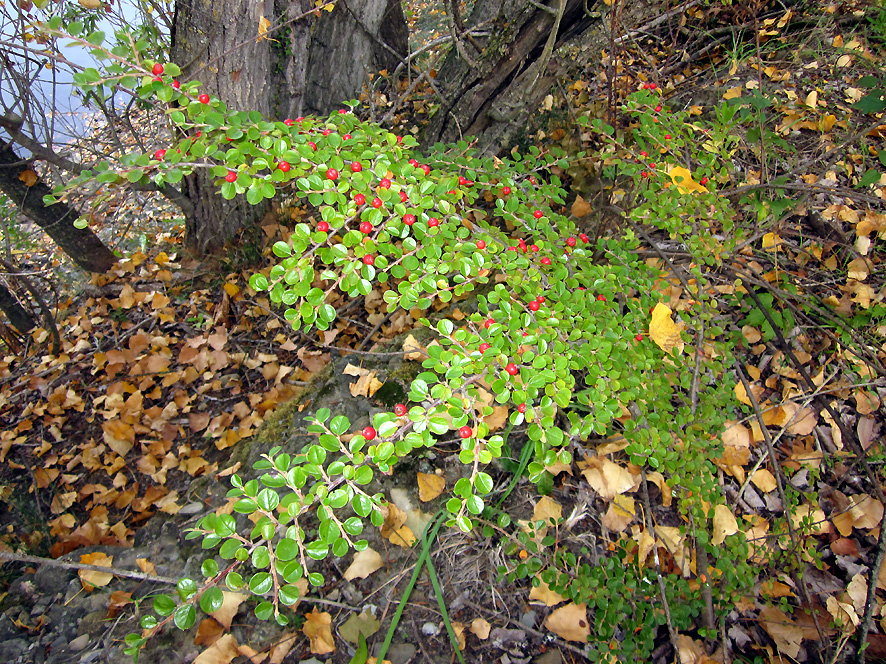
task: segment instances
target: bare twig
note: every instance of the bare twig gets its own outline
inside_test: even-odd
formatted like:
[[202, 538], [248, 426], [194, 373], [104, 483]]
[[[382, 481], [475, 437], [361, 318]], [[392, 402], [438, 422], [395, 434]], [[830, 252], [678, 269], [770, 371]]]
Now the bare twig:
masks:
[[0, 560], [35, 564], [40, 565], [47, 565], [60, 568], [110, 573], [117, 576], [158, 583], [174, 585], [178, 583], [177, 579], [110, 567], [70, 562], [58, 559], [45, 558], [17, 553], [0, 551]]

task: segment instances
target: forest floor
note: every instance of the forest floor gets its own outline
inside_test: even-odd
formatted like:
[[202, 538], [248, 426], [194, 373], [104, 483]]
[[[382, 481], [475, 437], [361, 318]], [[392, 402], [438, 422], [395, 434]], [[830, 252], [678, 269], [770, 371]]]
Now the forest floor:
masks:
[[[743, 251], [711, 273], [723, 297], [722, 315], [744, 339], [736, 351], [749, 384], [736, 383], [736, 396], [743, 406], [722, 436], [724, 454], [714, 462], [733, 515], [713, 527], [744, 532], [749, 561], [760, 570], [754, 584], [725, 599], [714, 590], [718, 625], [708, 634], [699, 615], [693, 629], [671, 638], [662, 628], [653, 660], [692, 663], [709, 661], [836, 661], [865, 620], [870, 656], [886, 657], [883, 467], [886, 456], [886, 177], [878, 159], [886, 133], [879, 111], [863, 115], [854, 106], [868, 91], [859, 80], [882, 72], [886, 17], [882, 10], [839, 3], [802, 9], [766, 6], [754, 18], [737, 7], [689, 8], [683, 19], [694, 31], [662, 27], [563, 82], [520, 139], [523, 143], [576, 149], [572, 117], [584, 111], [607, 115], [612, 100], [653, 80], [661, 86], [663, 103], [709, 118], [729, 98], [747, 98], [728, 169], [718, 184], [743, 212], [749, 238]], [[248, 277], [268, 262], [271, 246], [312, 210], [281, 206], [223, 259], [200, 263], [185, 256], [180, 227], [132, 212], [131, 244], [117, 267], [55, 303], [62, 353], [49, 354], [49, 329], [22, 340], [7, 337], [0, 378], [0, 550], [110, 566], [106, 547], [133, 547], [140, 530], [167, 523], [181, 532], [206, 510], [230, 507], [218, 487], [246, 467], [232, 460], [284, 406], [316, 389], [315, 377], [332, 375], [363, 408], [391, 408], [387, 374], [370, 352], [417, 329], [419, 315], [403, 311], [389, 318], [379, 291], [351, 303], [335, 303], [341, 314], [334, 329], [307, 335], [293, 332], [266, 298], [247, 287]], [[443, 501], [426, 484], [430, 475], [447, 479], [446, 462], [455, 449], [446, 442], [380, 487], [403, 512], [403, 521], [370, 535], [377, 558], [327, 560], [324, 571], [329, 581], [296, 609], [296, 626], [235, 647], [224, 636], [232, 623], [254, 623], [248, 608], [231, 597], [227, 618], [206, 617], [195, 636], [205, 662], [354, 661], [360, 631], [377, 647], [411, 578], [422, 545], [398, 531], [405, 521], [417, 535]], [[494, 540], [443, 529], [429, 552], [467, 662], [582, 662], [582, 616], [563, 611], [565, 599], [526, 580], [502, 584], [495, 569], [515, 563]], [[507, 503], [514, 518], [568, 517], [558, 537], [573, 544], [606, 547], [636, 536], [636, 517], [614, 518], [580, 456], [573, 465], [556, 469], [552, 495], [540, 499], [526, 481], [518, 485]], [[455, 662], [431, 579], [423, 575], [407, 604], [396, 641], [398, 661]], [[144, 591], [122, 578], [98, 578], [83, 572], [105, 603], [109, 631]], [[685, 571], [691, 583], [704, 584], [689, 538], [674, 528], [674, 541], [657, 546], [664, 571]], [[763, 189], [778, 174], [789, 174], [785, 204], [762, 215], [741, 196]], [[21, 595], [3, 593], [0, 606], [22, 632], [37, 638], [44, 626], [40, 617], [20, 609]], [[694, 305], [677, 278], [663, 285], [662, 300], [678, 313]], [[561, 212], [583, 217], [588, 181], [572, 173], [573, 197]], [[34, 563], [5, 564], [0, 570], [6, 585], [33, 571]], [[53, 270], [52, 260], [32, 246], [20, 262]], [[625, 473], [632, 470], [615, 447], [597, 449]], [[669, 526], [667, 492], [659, 487], [656, 517]], [[764, 305], [731, 296], [750, 284]], [[151, 575], [166, 563], [147, 556], [138, 567]], [[679, 247], [668, 255], [676, 269], [685, 267]]]

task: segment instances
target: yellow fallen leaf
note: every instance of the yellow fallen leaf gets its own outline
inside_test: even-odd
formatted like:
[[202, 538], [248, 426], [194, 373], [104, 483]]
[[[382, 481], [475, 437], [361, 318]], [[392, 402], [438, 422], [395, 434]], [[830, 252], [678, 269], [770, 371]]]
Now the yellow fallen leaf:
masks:
[[[108, 584], [113, 578], [113, 574], [109, 572], [102, 572], [91, 570], [79, 570], [79, 574], [83, 588], [88, 591], [92, 590], [96, 587], [102, 587]], [[80, 563], [104, 567], [111, 567], [113, 560], [113, 556], [108, 556], [101, 552], [97, 552], [89, 554], [84, 554], [80, 556]]]
[[726, 537], [735, 534], [739, 531], [738, 525], [734, 515], [728, 506], [720, 504], [716, 506], [713, 521], [713, 537], [711, 542], [714, 546], [718, 546], [724, 542]]
[[636, 485], [634, 478], [628, 470], [607, 459], [596, 457], [590, 457], [586, 462], [582, 474], [594, 490], [603, 498], [611, 500], [617, 495], [631, 491]]
[[428, 502], [438, 497], [443, 491], [445, 487], [445, 479], [441, 476], [435, 474], [417, 473], [417, 481], [419, 489], [419, 499], [423, 502]]
[[362, 551], [355, 553], [352, 563], [343, 574], [344, 580], [352, 580], [356, 578], [365, 578], [379, 569], [383, 566], [383, 560], [380, 554], [371, 548], [368, 547]]
[[478, 618], [473, 620], [469, 629], [471, 632], [481, 640], [486, 640], [489, 636], [491, 630], [491, 626], [489, 622], [482, 618]]
[[[271, 22], [263, 15], [259, 17], [258, 32], [256, 42], [259, 42], [265, 39], [269, 39], [267, 33], [268, 33], [268, 29], [271, 25]], [[277, 41], [275, 40], [269, 40], [272, 41]]]
[[554, 500], [547, 496], [543, 496], [535, 506], [533, 514], [533, 521], [544, 521], [545, 525], [548, 525], [551, 519], [558, 522], [562, 517], [562, 507]]
[[543, 603], [546, 607], [551, 607], [566, 601], [566, 598], [555, 592], [540, 578], [538, 578], [539, 582], [538, 586], [533, 585], [530, 591], [528, 599], [530, 603], [537, 602]]
[[771, 232], [763, 235], [762, 242], [762, 248], [766, 251], [777, 251], [779, 246], [781, 245], [783, 241], [778, 234]]
[[451, 626], [456, 637], [458, 644], [459, 650], [464, 650], [466, 646], [466, 638], [464, 632], [465, 631], [463, 623], [456, 621], [452, 621]]
[[423, 347], [415, 338], [412, 334], [409, 334], [401, 347], [404, 352], [404, 359], [411, 360], [421, 360], [427, 357]]
[[742, 93], [742, 88], [740, 86], [728, 89], [723, 95], [723, 100], [727, 100], [735, 98], [741, 97]]
[[331, 615], [326, 612], [319, 612], [315, 607], [312, 612], [305, 615], [305, 622], [302, 628], [302, 632], [309, 638], [310, 644], [310, 649], [313, 654], [327, 654], [335, 652], [336, 648], [331, 630]]
[[544, 624], [547, 629], [568, 641], [575, 641], [585, 643], [590, 633], [590, 628], [587, 616], [587, 607], [583, 604], [570, 603], [553, 611]]
[[193, 664], [228, 664], [235, 658], [241, 654], [236, 640], [234, 636], [230, 634], [225, 634], [219, 638], [208, 648], [198, 655]]
[[672, 310], [666, 305], [659, 303], [653, 309], [649, 332], [651, 338], [660, 348], [666, 352], [670, 352], [673, 348], [677, 348], [679, 352], [683, 351], [684, 343], [681, 338], [680, 333], [683, 328], [683, 325], [677, 325], [671, 318]]
[[617, 532], [624, 530], [634, 520], [635, 514], [635, 503], [634, 499], [626, 495], [621, 494], [615, 496], [607, 512], [602, 519], [602, 523], [610, 530]]
[[579, 218], [586, 216], [592, 211], [591, 205], [584, 200], [579, 194], [576, 198], [571, 207], [571, 212], [574, 217]]
[[775, 478], [769, 470], [761, 468], [754, 472], [750, 480], [762, 491], [767, 493], [772, 491], [778, 486]]
[[683, 194], [690, 193], [696, 193], [709, 192], [706, 187], [694, 181], [689, 170], [680, 166], [674, 166], [669, 169], [668, 173], [679, 192]]
[[[227, 629], [230, 629], [233, 620], [239, 609], [240, 604], [247, 599], [248, 596], [238, 593], [223, 591], [223, 601], [222, 606], [210, 615], [220, 624]], [[308, 590], [306, 584], [302, 590], [302, 594]]]
[[86, 9], [98, 9], [102, 7], [102, 0], [78, 0], [79, 4]]
[[767, 606], [760, 610], [760, 619], [764, 628], [773, 640], [781, 653], [795, 659], [799, 653], [803, 635], [802, 628], [795, 625], [793, 620], [777, 607]]

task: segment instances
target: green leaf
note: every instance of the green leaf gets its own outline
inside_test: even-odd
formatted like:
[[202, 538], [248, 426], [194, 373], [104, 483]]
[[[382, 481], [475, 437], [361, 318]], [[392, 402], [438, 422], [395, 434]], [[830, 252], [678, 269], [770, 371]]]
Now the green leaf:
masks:
[[262, 595], [270, 591], [273, 586], [273, 580], [270, 574], [266, 572], [261, 572], [254, 575], [249, 582], [249, 588], [251, 592], [257, 595]]
[[294, 559], [298, 553], [298, 549], [297, 542], [292, 539], [284, 538], [278, 542], [275, 550], [275, 554], [278, 559], [282, 561], [289, 561]]
[[329, 547], [327, 543], [320, 541], [313, 541], [304, 548], [308, 556], [316, 560], [321, 560], [325, 558], [329, 551]]
[[276, 256], [285, 258], [290, 256], [292, 252], [290, 245], [286, 242], [282, 241], [276, 241], [272, 248], [273, 252]]
[[153, 610], [159, 615], [164, 617], [172, 614], [176, 607], [175, 601], [168, 595], [159, 595], [153, 599]]
[[200, 607], [205, 613], [210, 614], [216, 611], [222, 607], [224, 600], [223, 591], [216, 586], [212, 586], [204, 592], [200, 599]]
[[187, 604], [178, 607], [175, 611], [173, 618], [174, 623], [179, 629], [184, 630], [190, 629], [195, 624], [196, 618], [196, 610], [192, 604]]

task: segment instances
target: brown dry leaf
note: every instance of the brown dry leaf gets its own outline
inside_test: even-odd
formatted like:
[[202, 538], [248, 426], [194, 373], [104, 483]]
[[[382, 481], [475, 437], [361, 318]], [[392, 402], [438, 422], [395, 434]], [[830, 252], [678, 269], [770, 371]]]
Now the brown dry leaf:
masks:
[[578, 194], [571, 207], [571, 212], [574, 217], [579, 218], [586, 216], [592, 211], [592, 206], [588, 203]]
[[[90, 591], [97, 587], [102, 587], [108, 584], [113, 578], [113, 574], [109, 572], [102, 572], [90, 570], [79, 570], [78, 573], [81, 579], [81, 584], [85, 590]], [[113, 562], [113, 556], [108, 556], [101, 552], [96, 552], [89, 554], [84, 554], [80, 556], [80, 563], [94, 565], [102, 567], [111, 567]]]
[[794, 625], [790, 617], [778, 608], [767, 605], [760, 612], [760, 619], [763, 626], [775, 643], [779, 651], [790, 658], [796, 658], [799, 653], [802, 640], [802, 629]]
[[33, 170], [27, 169], [20, 172], [17, 178], [24, 183], [27, 187], [31, 187], [35, 185], [38, 180], [38, 176]]
[[847, 537], [851, 535], [854, 528], [871, 530], [879, 525], [884, 511], [883, 505], [877, 500], [866, 494], [859, 494], [848, 497], [848, 504], [840, 511], [832, 515], [832, 522], [842, 536]]
[[776, 479], [770, 471], [766, 469], [760, 468], [751, 476], [751, 480], [756, 487], [766, 493], [773, 491], [777, 487], [777, 483]]
[[421, 343], [418, 342], [413, 335], [409, 334], [401, 347], [404, 352], [404, 359], [411, 360], [422, 360], [428, 356]]
[[661, 492], [662, 504], [665, 507], [671, 507], [673, 496], [671, 488], [667, 483], [661, 472], [654, 471], [647, 473], [647, 480], [654, 483], [658, 487]]
[[533, 585], [530, 591], [528, 599], [530, 603], [537, 602], [543, 603], [546, 607], [551, 607], [566, 601], [566, 598], [552, 590], [540, 577], [536, 577], [539, 582], [538, 586]]
[[[284, 632], [275, 644], [270, 647], [268, 664], [282, 664], [286, 657], [297, 640], [297, 632]], [[251, 657], [253, 664], [259, 664], [266, 655], [253, 651], [255, 656]], [[241, 646], [241, 652], [244, 650], [245, 646]]]
[[[143, 558], [138, 558], [136, 561], [137, 565], [142, 572], [146, 574], [156, 575], [157, 571], [155, 565], [147, 559]], [[116, 507], [120, 507], [119, 503]]]
[[702, 664], [709, 661], [703, 643], [697, 641], [686, 635], [681, 634], [677, 636], [676, 644], [679, 654], [679, 660], [680, 664]]
[[549, 525], [551, 519], [558, 522], [562, 517], [562, 506], [554, 500], [547, 496], [543, 496], [535, 506], [533, 514], [533, 522], [539, 521], [543, 521], [545, 525]]
[[587, 607], [583, 604], [579, 605], [573, 602], [553, 611], [544, 623], [546, 628], [560, 637], [568, 641], [575, 641], [585, 643], [590, 633], [590, 628], [587, 616]]
[[193, 664], [229, 664], [232, 660], [240, 655], [238, 644], [233, 635], [229, 634], [225, 634], [219, 638], [208, 648], [198, 655]]
[[867, 580], [863, 574], [857, 573], [852, 578], [847, 587], [846, 594], [851, 601], [853, 606], [858, 613], [864, 613], [868, 590]]
[[[267, 33], [268, 33], [268, 29], [271, 25], [271, 22], [263, 15], [259, 17], [258, 32], [256, 42], [259, 42], [265, 39], [269, 39]], [[269, 40], [272, 41], [277, 41], [275, 40]]]
[[355, 578], [365, 578], [373, 573], [382, 567], [384, 563], [380, 554], [369, 547], [362, 551], [356, 552], [352, 562], [345, 572], [343, 576], [345, 580], [352, 580]]
[[489, 636], [491, 630], [491, 626], [489, 622], [482, 618], [477, 618], [472, 621], [469, 631], [470, 631], [481, 640], [486, 640]]
[[724, 424], [725, 428], [721, 436], [725, 446], [740, 447], [749, 447], [751, 442], [751, 432], [739, 422], [727, 421]]
[[668, 306], [658, 302], [653, 310], [649, 330], [649, 334], [652, 339], [660, 348], [666, 352], [670, 352], [673, 348], [677, 348], [679, 352], [683, 351], [684, 345], [680, 333], [684, 326], [675, 324], [671, 317], [672, 311]]
[[135, 431], [133, 427], [119, 419], [113, 419], [102, 424], [103, 434], [104, 440], [112, 450], [122, 457], [126, 455], [133, 446], [135, 441]]
[[383, 384], [376, 376], [376, 372], [358, 367], [349, 363], [343, 370], [343, 374], [359, 377], [357, 381], [349, 385], [349, 389], [352, 396], [372, 397]]
[[310, 644], [310, 649], [313, 654], [327, 654], [335, 652], [336, 648], [331, 630], [331, 615], [326, 612], [320, 612], [315, 607], [311, 613], [305, 614], [305, 622], [301, 631], [309, 638]]
[[827, 520], [822, 509], [813, 506], [809, 504], [804, 504], [793, 509], [791, 513], [791, 519], [794, 529], [800, 529], [804, 521], [808, 521], [812, 524], [810, 532], [814, 534], [825, 534], [831, 530], [831, 525]]
[[225, 591], [223, 591], [223, 602], [221, 607], [210, 615], [224, 627], [230, 629], [233, 619], [237, 613], [240, 605], [247, 597], [246, 595]]
[[502, 428], [507, 423], [509, 411], [508, 407], [505, 406], [493, 405], [493, 412], [489, 415], [484, 417], [483, 420], [489, 429], [489, 431], [495, 431]]
[[634, 499], [626, 495], [621, 494], [615, 496], [607, 512], [602, 519], [602, 524], [612, 531], [619, 532], [627, 528], [633, 521], [636, 515]]
[[828, 611], [834, 619], [834, 621], [845, 628], [852, 626], [853, 627], [857, 626], [860, 621], [858, 616], [853, 606], [849, 603], [841, 602], [834, 596], [830, 596], [827, 600], [826, 605]]
[[386, 505], [387, 512], [384, 523], [381, 528], [381, 535], [390, 541], [394, 544], [405, 547], [411, 547], [417, 539], [413, 532], [409, 527], [405, 525], [407, 518], [407, 514], [393, 503], [389, 501]]
[[586, 464], [582, 474], [594, 490], [602, 497], [609, 500], [620, 494], [628, 492], [634, 489], [636, 485], [634, 478], [628, 470], [607, 459], [599, 457], [590, 457], [585, 460]]
[[441, 476], [434, 474], [428, 474], [419, 472], [417, 475], [417, 481], [419, 489], [419, 499], [423, 502], [427, 502], [436, 498], [442, 493], [445, 488], [445, 479]]
[[227, 630], [213, 618], [204, 618], [197, 627], [197, 633], [194, 639], [194, 644], [200, 646], [210, 646], [216, 642]]
[[718, 546], [724, 542], [726, 537], [735, 534], [740, 531], [735, 517], [729, 507], [721, 504], [716, 506], [714, 511], [713, 526], [713, 535], [711, 543], [715, 546]]
[[451, 626], [456, 637], [458, 644], [459, 650], [463, 651], [466, 646], [466, 641], [464, 624], [458, 621], [451, 621]]
[[762, 340], [762, 335], [759, 329], [755, 327], [749, 326], [743, 326], [741, 330], [742, 334], [746, 341], [752, 344], [757, 343]]

